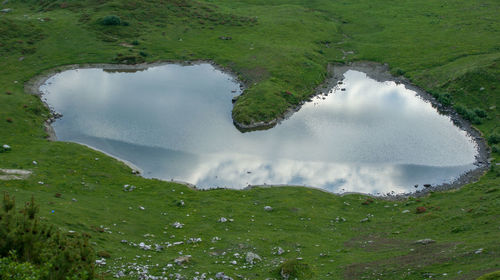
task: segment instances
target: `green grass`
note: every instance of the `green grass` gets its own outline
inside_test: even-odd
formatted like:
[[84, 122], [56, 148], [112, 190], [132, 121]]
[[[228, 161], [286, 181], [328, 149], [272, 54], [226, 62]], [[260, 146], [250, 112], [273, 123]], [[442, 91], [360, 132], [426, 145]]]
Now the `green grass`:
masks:
[[[35, 195], [44, 218], [62, 229], [90, 233], [97, 251], [108, 251], [111, 256], [106, 267], [99, 269], [105, 279], [113, 277], [107, 269], [131, 262], [157, 264], [160, 270], [182, 253], [193, 255], [186, 269], [176, 265], [166, 274], [178, 272], [193, 279], [195, 272], [223, 272], [235, 278], [238, 273], [249, 279], [279, 278], [280, 261], [301, 257], [315, 279], [422, 279], [474, 279], [484, 274], [499, 270], [500, 200], [500, 168], [494, 160], [490, 171], [478, 182], [456, 190], [398, 202], [375, 199], [374, 203], [362, 204], [367, 198], [362, 195], [338, 196], [311, 189], [288, 187], [236, 191], [232, 190], [194, 191], [182, 185], [136, 177], [122, 163], [80, 145], [46, 141], [43, 123], [50, 115], [38, 97], [24, 93], [24, 84], [35, 76], [58, 66], [82, 63], [149, 62], [161, 60], [210, 60], [233, 71], [246, 85], [245, 93], [235, 104], [233, 118], [242, 123], [271, 120], [310, 95], [326, 79], [328, 63], [368, 60], [389, 64], [394, 73], [403, 74], [417, 85], [455, 106], [460, 105], [469, 110], [481, 109], [488, 115], [476, 127], [487, 137], [500, 134], [498, 103], [500, 87], [500, 23], [497, 19], [500, 7], [495, 0], [475, 1], [305, 1], [222, 0], [212, 1], [96, 1], [9, 1], [5, 7], [14, 9], [11, 13], [0, 13], [0, 145], [9, 144], [13, 150], [0, 154], [0, 168], [18, 168], [34, 170], [29, 180], [0, 182], [0, 190], [15, 194], [19, 204]], [[147, 251], [121, 243], [122, 238], [130, 242], [149, 244], [180, 241], [186, 242], [159, 252]], [[258, 253], [264, 260], [251, 267], [242, 268], [247, 251]], [[129, 25], [112, 26], [99, 24], [108, 15], [115, 15]], [[413, 244], [416, 239], [431, 238], [437, 242], [426, 246]], [[132, 192], [122, 192], [124, 183], [140, 187]], [[235, 222], [217, 223], [221, 216], [232, 218]], [[201, 237], [201, 243], [187, 244], [187, 239]], [[171, 224], [177, 221], [184, 224], [183, 229], [174, 229]], [[415, 208], [425, 206], [426, 213], [415, 214]], [[272, 254], [281, 246], [286, 252], [282, 255]], [[262, 210], [267, 204], [275, 208], [270, 213]], [[100, 232], [101, 225], [113, 233]], [[359, 222], [370, 214], [370, 222]], [[184, 207], [177, 206], [180, 199], [186, 203]], [[236, 252], [242, 255], [242, 259], [232, 256]], [[232, 40], [220, 40], [221, 35]], [[212, 242], [217, 235], [222, 240]], [[228, 264], [235, 259], [238, 265]]]

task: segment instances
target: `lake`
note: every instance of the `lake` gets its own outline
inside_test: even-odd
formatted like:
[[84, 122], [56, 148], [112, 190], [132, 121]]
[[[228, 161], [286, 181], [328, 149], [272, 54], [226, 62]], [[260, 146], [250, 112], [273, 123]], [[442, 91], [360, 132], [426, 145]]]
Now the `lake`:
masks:
[[476, 144], [468, 134], [454, 125], [448, 116], [441, 115], [427, 102], [400, 83], [375, 81], [362, 72], [350, 70], [345, 73], [342, 83], [304, 104], [299, 111], [269, 130], [242, 133], [233, 125], [231, 114], [233, 97], [241, 94], [240, 85], [229, 75], [208, 64], [183, 65], [167, 64], [137, 71], [113, 71], [93, 68], [64, 71], [49, 78], [40, 88], [43, 100], [55, 111], [64, 115], [52, 124], [58, 140], [82, 143], [129, 162], [140, 168], [144, 177], [187, 182], [202, 188], [224, 187], [240, 189], [250, 185], [291, 185], [317, 187], [333, 192], [359, 192], [377, 194], [412, 192], [423, 188], [423, 184], [439, 184], [451, 182], [465, 172], [475, 168]]

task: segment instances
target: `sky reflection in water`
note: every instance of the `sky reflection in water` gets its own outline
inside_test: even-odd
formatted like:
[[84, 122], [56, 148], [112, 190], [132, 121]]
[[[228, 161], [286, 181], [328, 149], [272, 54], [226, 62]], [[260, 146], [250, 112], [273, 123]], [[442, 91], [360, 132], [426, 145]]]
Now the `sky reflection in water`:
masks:
[[241, 93], [238, 85], [227, 75], [206, 64], [190, 66], [164, 65], [133, 73], [112, 73], [97, 69], [70, 70], [58, 74], [48, 80], [41, 88], [47, 103], [64, 117], [52, 124], [59, 140], [84, 143], [132, 163], [142, 169], [144, 176], [189, 182], [200, 188], [221, 187], [242, 188], [250, 184], [283, 184], [313, 186], [336, 192], [352, 191], [370, 193], [406, 192], [416, 190], [413, 185], [438, 184], [450, 181], [472, 168], [477, 149], [469, 136], [452, 124], [449, 117], [439, 115], [431, 105], [418, 97], [416, 93], [392, 82], [381, 83], [366, 77], [364, 73], [349, 70], [345, 75], [344, 84], [329, 92], [328, 96], [314, 98], [288, 119], [270, 130], [240, 133], [231, 122], [231, 98]]

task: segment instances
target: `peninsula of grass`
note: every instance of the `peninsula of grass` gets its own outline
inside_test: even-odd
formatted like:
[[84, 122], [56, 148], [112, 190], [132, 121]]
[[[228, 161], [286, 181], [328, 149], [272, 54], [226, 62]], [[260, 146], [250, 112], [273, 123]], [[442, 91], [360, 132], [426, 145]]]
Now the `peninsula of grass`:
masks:
[[[309, 279], [475, 279], [486, 274], [494, 278], [500, 268], [500, 167], [498, 163], [500, 135], [498, 101], [500, 94], [500, 4], [495, 0], [408, 1], [246, 0], [192, 0], [108, 1], [10, 0], [0, 6], [0, 144], [10, 146], [0, 150], [0, 169], [18, 169], [32, 171], [24, 180], [0, 180], [0, 191], [9, 193], [20, 204], [34, 196], [39, 208], [40, 219], [55, 226], [61, 231], [88, 235], [96, 253], [96, 272], [101, 279], [139, 279], [138, 274], [190, 279], [214, 278], [222, 273], [234, 279], [282, 279], [284, 274]], [[309, 98], [328, 76], [329, 65], [361, 61], [387, 63], [395, 76], [402, 76], [434, 96], [445, 106], [453, 107], [488, 139], [491, 150], [490, 169], [479, 181], [454, 190], [394, 201], [357, 194], [340, 196], [302, 187], [258, 188], [243, 191], [223, 190], [197, 191], [176, 183], [147, 179], [132, 174], [131, 169], [115, 159], [78, 144], [48, 141], [44, 123], [51, 115], [38, 96], [26, 93], [25, 84], [37, 76], [64, 65], [107, 63], [133, 64], [160, 61], [210, 61], [235, 73], [245, 86], [244, 94], [235, 102], [233, 119], [242, 126], [270, 122]], [[247, 253], [257, 254], [262, 260], [246, 261]], [[124, 191], [124, 185], [137, 186], [133, 191]]]

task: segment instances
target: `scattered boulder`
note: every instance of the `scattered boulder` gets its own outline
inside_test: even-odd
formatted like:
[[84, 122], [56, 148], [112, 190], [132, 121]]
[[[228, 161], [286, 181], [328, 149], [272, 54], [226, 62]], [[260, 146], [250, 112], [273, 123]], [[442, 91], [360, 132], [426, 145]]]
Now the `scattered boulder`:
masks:
[[181, 256], [175, 259], [174, 262], [178, 265], [183, 265], [189, 263], [192, 257], [191, 255], [183, 255], [185, 256]]
[[13, 10], [9, 8], [5, 8], [5, 9], [0, 10], [0, 12], [7, 13], [11, 12]]
[[217, 279], [228, 280], [232, 280], [234, 279], [224, 274], [226, 273], [223, 272], [219, 272], [217, 274], [216, 272], [215, 278]]
[[232, 37], [226, 36], [220, 36], [219, 39], [224, 40], [232, 40]]
[[246, 262], [251, 263], [249, 264], [254, 264], [258, 261], [262, 261], [261, 257], [258, 255], [252, 252], [247, 252], [246, 257]]
[[132, 191], [136, 188], [135, 186], [126, 184], [126, 185], [123, 186], [123, 191], [127, 192], [131, 192]]
[[410, 210], [406, 210], [408, 209], [402, 211], [403, 214], [408, 213], [410, 213]]
[[429, 244], [434, 243], [437, 241], [427, 238], [425, 239], [423, 239], [415, 241], [414, 244], [428, 245]]
[[480, 254], [483, 253], [484, 249], [482, 248], [477, 249], [474, 253], [476, 254]]
[[148, 245], [143, 242], [140, 242], [139, 244], [139, 248], [148, 251], [146, 250], [151, 250], [151, 245]]
[[273, 210], [274, 209], [270, 206], [265, 206], [264, 209], [265, 211], [269, 212]]
[[183, 228], [184, 224], [181, 223], [176, 221], [176, 222], [173, 223], [172, 226], [177, 229], [179, 229]]
[[223, 223], [227, 222], [228, 221], [227, 218], [223, 217], [221, 217], [218, 221], [218, 222]]
[[281, 255], [285, 252], [283, 248], [279, 247], [278, 246], [276, 253], [277, 255]]

